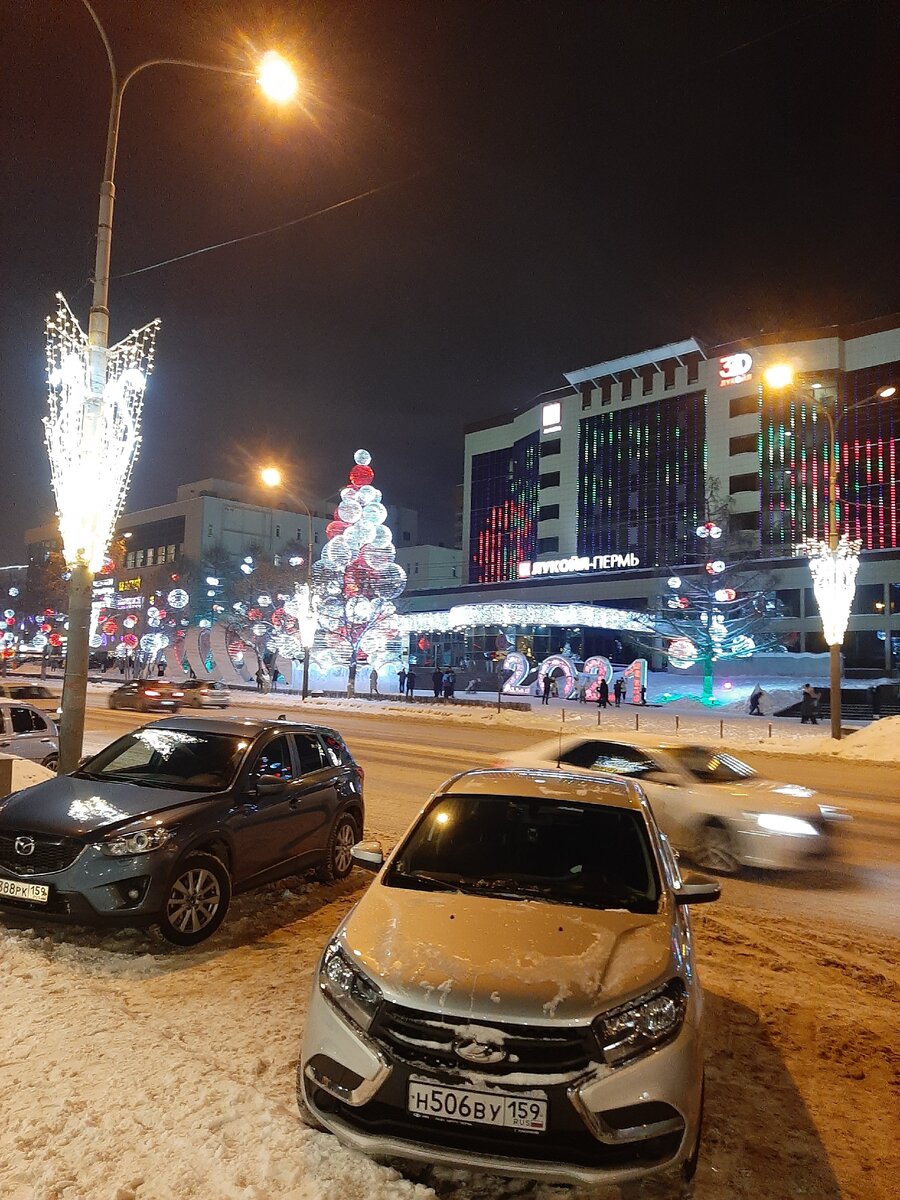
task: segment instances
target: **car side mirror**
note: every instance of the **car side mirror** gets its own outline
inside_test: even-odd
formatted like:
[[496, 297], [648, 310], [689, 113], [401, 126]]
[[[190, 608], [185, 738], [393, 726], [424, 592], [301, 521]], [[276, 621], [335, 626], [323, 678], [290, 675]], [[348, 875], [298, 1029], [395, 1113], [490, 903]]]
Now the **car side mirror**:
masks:
[[385, 855], [381, 843], [376, 840], [368, 840], [357, 843], [352, 847], [351, 854], [354, 862], [364, 869], [375, 872], [381, 869], [385, 860]]
[[675, 891], [675, 900], [678, 905], [688, 905], [714, 902], [720, 898], [721, 888], [718, 882], [708, 877], [697, 874], [689, 874], [684, 879], [680, 888]]
[[258, 779], [256, 785], [256, 791], [257, 795], [277, 795], [283, 793], [286, 787], [285, 781], [278, 776], [262, 774]]

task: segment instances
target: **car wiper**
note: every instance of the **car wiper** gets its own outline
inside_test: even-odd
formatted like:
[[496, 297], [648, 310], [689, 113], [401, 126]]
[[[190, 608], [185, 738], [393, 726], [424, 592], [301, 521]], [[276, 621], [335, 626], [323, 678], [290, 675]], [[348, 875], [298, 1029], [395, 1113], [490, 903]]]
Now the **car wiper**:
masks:
[[411, 872], [396, 868], [390, 873], [389, 880], [390, 884], [396, 882], [403, 886], [423, 885], [423, 890], [448, 891], [458, 892], [463, 890], [458, 883], [454, 883], [424, 872], [415, 871]]

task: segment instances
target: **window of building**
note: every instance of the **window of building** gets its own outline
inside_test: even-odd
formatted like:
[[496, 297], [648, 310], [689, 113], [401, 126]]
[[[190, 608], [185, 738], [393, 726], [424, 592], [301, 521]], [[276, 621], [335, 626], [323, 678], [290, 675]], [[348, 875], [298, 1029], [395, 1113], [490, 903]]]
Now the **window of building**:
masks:
[[407, 543], [411, 541], [411, 536], [409, 531], [403, 531], [403, 541]]
[[756, 413], [758, 410], [758, 401], [756, 395], [751, 393], [745, 396], [731, 397], [729, 404], [729, 415], [731, 418], [751, 413]]
[[543, 521], [547, 520], [558, 519], [560, 514], [560, 507], [558, 504], [540, 505], [539, 512], [539, 520]]
[[855, 614], [870, 616], [880, 616], [884, 614], [885, 606], [884, 585], [880, 583], [869, 585], [858, 585], [854, 595], [851, 612]]
[[208, 537], [212, 538], [213, 534], [213, 527], [210, 523], [208, 526]]
[[753, 492], [759, 492], [759, 472], [749, 472], [731, 476], [729, 480], [729, 491], [732, 495], [740, 493]]
[[280, 533], [280, 525], [276, 525], [275, 528], [275, 536], [279, 538], [280, 538], [281, 534]]
[[622, 394], [622, 399], [623, 401], [631, 398], [633, 377], [629, 372], [628, 374], [623, 375], [621, 380]]
[[760, 517], [758, 512], [750, 512], [748, 513], [731, 514], [729, 518], [729, 528], [731, 532], [756, 531], [759, 529]]
[[134, 567], [143, 567], [145, 559], [145, 554], [143, 550], [135, 551], [134, 562]]
[[582, 411], [583, 410], [590, 408], [592, 403], [592, 386], [590, 381], [580, 384], [581, 402]]
[[611, 404], [612, 396], [612, 387], [613, 381], [612, 377], [603, 377], [600, 382], [601, 400], [601, 405], [607, 405]]
[[561, 438], [555, 438], [544, 442], [540, 445], [540, 457], [544, 457], [560, 453], [561, 449]]
[[126, 553], [125, 559], [125, 563], [126, 569], [130, 569], [134, 568], [135, 564], [135, 551], [130, 551]]
[[663, 365], [664, 387], [667, 390], [674, 388], [676, 381], [676, 369], [678, 364], [676, 360], [666, 360]]
[[777, 606], [778, 616], [799, 618], [801, 614], [801, 589], [785, 589], [776, 591], [774, 595]]
[[547, 537], [538, 539], [537, 546], [538, 554], [558, 552], [559, 548], [559, 538], [555, 536], [553, 537]]
[[758, 437], [756, 433], [731, 437], [729, 443], [729, 454], [733, 456], [744, 453], [756, 453], [758, 449]]
[[146, 551], [146, 565], [151, 566], [155, 564], [156, 558], [156, 551], [154, 547], [149, 547]]
[[651, 365], [640, 368], [640, 372], [642, 379], [642, 394], [645, 395], [651, 394], [653, 390], [654, 376], [656, 372], [655, 367]]
[[539, 486], [541, 489], [560, 486], [560, 471], [543, 473], [539, 477]]
[[167, 551], [166, 557], [168, 562], [172, 562], [176, 561], [176, 546], [173, 544], [169, 544], [166, 549]]

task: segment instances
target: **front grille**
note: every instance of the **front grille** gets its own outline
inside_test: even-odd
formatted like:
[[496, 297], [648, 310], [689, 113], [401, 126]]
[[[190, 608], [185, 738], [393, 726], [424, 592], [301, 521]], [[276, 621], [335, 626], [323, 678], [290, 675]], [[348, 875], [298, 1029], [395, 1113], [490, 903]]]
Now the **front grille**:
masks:
[[[51, 839], [22, 831], [14, 834], [0, 834], [0, 867], [21, 876], [41, 875], [63, 870], [73, 863], [83, 847], [81, 843], [71, 838]], [[31, 838], [34, 843], [33, 853], [25, 855], [18, 852], [15, 847], [16, 840], [23, 837]]]
[[553, 1127], [551, 1110], [551, 1126], [545, 1133], [537, 1134], [518, 1132], [500, 1127], [488, 1127], [412, 1116], [401, 1109], [378, 1101], [356, 1108], [316, 1092], [315, 1099], [325, 1111], [331, 1111], [352, 1128], [374, 1136], [427, 1143], [456, 1152], [468, 1152], [521, 1161], [570, 1164], [598, 1169], [611, 1169], [660, 1163], [670, 1159], [677, 1153], [684, 1130], [641, 1141], [614, 1145], [600, 1142], [584, 1129]]
[[[589, 1028], [533, 1027], [500, 1022], [477, 1021], [460, 1017], [423, 1014], [416, 1010], [389, 1003], [382, 1007], [369, 1033], [394, 1057], [414, 1067], [458, 1070], [463, 1067], [489, 1076], [523, 1072], [536, 1075], [565, 1075], [585, 1070], [590, 1064], [596, 1045]], [[497, 1030], [502, 1034], [502, 1046], [507, 1058], [497, 1063], [476, 1063], [459, 1056], [453, 1048], [456, 1041], [479, 1040], [478, 1031], [485, 1028], [484, 1042], [489, 1045], [495, 1044]]]

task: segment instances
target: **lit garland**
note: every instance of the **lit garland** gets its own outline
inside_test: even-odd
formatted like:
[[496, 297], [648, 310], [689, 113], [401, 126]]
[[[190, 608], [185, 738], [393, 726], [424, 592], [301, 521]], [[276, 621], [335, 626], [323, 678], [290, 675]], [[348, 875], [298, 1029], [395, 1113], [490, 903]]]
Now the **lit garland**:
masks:
[[460, 631], [479, 626], [540, 625], [562, 627], [585, 627], [644, 632], [652, 632], [653, 626], [646, 618], [636, 612], [587, 604], [517, 603], [485, 603], [452, 606], [449, 610], [402, 614], [397, 617], [399, 628], [403, 633]]
[[144, 392], [152, 369], [158, 319], [137, 330], [106, 352], [106, 381], [101, 394], [92, 393], [87, 338], [62, 295], [57, 293], [57, 313], [46, 320], [46, 355], [50, 413], [44, 420], [45, 436], [65, 556], [68, 565], [85, 564], [97, 573], [101, 568], [115, 525], [123, 506], [140, 442], [139, 426]]
[[842, 536], [836, 549], [832, 549], [827, 542], [814, 539], [809, 540], [797, 547], [797, 554], [808, 557], [815, 595], [822, 620], [825, 639], [828, 646], [837, 646], [842, 644], [849, 620], [850, 610], [855, 592], [861, 542]]

